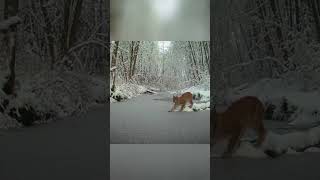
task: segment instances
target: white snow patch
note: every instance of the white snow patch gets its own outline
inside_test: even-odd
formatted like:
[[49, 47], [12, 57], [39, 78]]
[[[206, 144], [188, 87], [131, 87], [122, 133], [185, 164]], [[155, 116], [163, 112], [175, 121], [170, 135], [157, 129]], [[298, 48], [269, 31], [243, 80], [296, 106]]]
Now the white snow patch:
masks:
[[194, 103], [192, 108], [194, 112], [195, 111], [208, 110], [210, 110], [210, 102], [205, 102], [207, 103], [200, 103], [198, 104]]
[[304, 132], [295, 132], [284, 134], [282, 135], [271, 132], [268, 133], [265, 141], [262, 146], [266, 149], [273, 150], [279, 153], [283, 151], [284, 150], [288, 150], [288, 148], [296, 149], [300, 149], [305, 147], [314, 145], [320, 142], [320, 127], [316, 127]]
[[319, 153], [320, 152], [320, 148], [315, 147], [311, 147], [307, 149], [303, 152]]
[[240, 145], [240, 146], [235, 153], [234, 156], [244, 157], [257, 158], [266, 158], [267, 156], [263, 151], [263, 150], [259, 148], [255, 148], [253, 145], [248, 142], [242, 142]]
[[286, 153], [290, 155], [298, 155], [302, 153], [300, 152], [298, 152], [291, 148], [288, 148], [288, 149]]
[[[24, 80], [20, 78], [21, 82], [21, 88], [17, 90], [17, 97], [15, 98], [8, 96], [2, 91], [0, 89], [0, 101], [9, 100], [9, 103], [0, 117], [0, 128], [18, 127], [18, 123], [16, 123], [14, 119], [10, 118], [8, 115], [12, 109], [25, 108], [32, 107], [40, 117], [42, 122], [48, 114], [52, 115], [51, 118], [63, 117], [78, 113], [84, 112], [92, 105], [98, 103], [106, 103], [106, 92], [105, 90], [107, 86], [106, 82], [89, 76], [71, 72], [59, 72], [51, 71], [49, 72], [42, 72], [36, 75], [31, 79]], [[17, 110], [16, 115], [20, 116]], [[50, 118], [45, 120], [50, 121]]]
[[[111, 97], [111, 98], [115, 99], [119, 98], [124, 99], [130, 99], [139, 95], [147, 91], [148, 89], [146, 87], [132, 83], [126, 83], [116, 86], [116, 90], [114, 91]], [[118, 102], [116, 101], [109, 101], [112, 102]], [[110, 92], [111, 94], [111, 90], [110, 88]]]
[[[264, 142], [260, 148], [255, 147], [250, 143], [246, 141], [242, 141], [239, 147], [234, 154], [234, 156], [237, 156], [253, 158], [264, 158], [268, 157], [264, 152], [264, 150], [271, 150], [279, 154], [285, 151], [287, 154], [291, 154], [295, 155], [302, 154], [302, 152], [298, 152], [295, 150], [300, 149], [320, 143], [320, 127], [316, 127], [304, 132], [295, 132], [284, 134], [283, 135], [274, 133], [269, 131]], [[224, 143], [219, 143], [214, 146], [214, 152], [210, 155], [213, 157], [217, 156], [221, 156], [222, 153], [227, 146], [227, 141], [222, 142]], [[303, 152], [320, 152], [320, 148], [311, 147]]]
[[110, 103], [114, 103], [117, 102], [116, 100], [111, 97], [110, 98]]

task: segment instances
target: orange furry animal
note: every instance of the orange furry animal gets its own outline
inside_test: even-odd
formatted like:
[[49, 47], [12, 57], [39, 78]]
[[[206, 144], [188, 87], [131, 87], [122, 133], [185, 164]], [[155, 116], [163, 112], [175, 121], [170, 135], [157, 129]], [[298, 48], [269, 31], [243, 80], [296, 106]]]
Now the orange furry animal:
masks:
[[188, 106], [191, 108], [193, 105], [193, 100], [192, 102], [193, 97], [192, 94], [193, 93], [187, 92], [183, 94], [179, 97], [180, 96], [173, 96], [173, 99], [174, 105], [170, 111], [168, 112], [171, 112], [176, 109], [177, 106], [181, 105], [181, 107], [180, 111], [182, 111], [184, 108], [187, 102], [188, 102], [192, 105]]
[[227, 110], [219, 113], [214, 110], [213, 114], [213, 118], [210, 124], [211, 134], [212, 146], [222, 139], [229, 139], [228, 145], [226, 150], [221, 157], [225, 158], [231, 156], [234, 151], [240, 144], [240, 139], [246, 130], [250, 128], [255, 130], [258, 136], [257, 147], [261, 146], [266, 136], [266, 131], [264, 127], [263, 121], [265, 109], [262, 103], [258, 98], [251, 96], [245, 96], [236, 101], [229, 106]]

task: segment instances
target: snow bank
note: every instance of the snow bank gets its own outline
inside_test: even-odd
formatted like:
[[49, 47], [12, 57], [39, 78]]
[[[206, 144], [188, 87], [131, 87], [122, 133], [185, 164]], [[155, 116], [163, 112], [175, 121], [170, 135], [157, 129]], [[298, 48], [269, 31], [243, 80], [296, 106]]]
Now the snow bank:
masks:
[[205, 102], [207, 103], [200, 103], [198, 104], [194, 103], [192, 108], [194, 112], [195, 111], [210, 110], [210, 102]]
[[265, 149], [272, 150], [278, 153], [285, 151], [291, 150], [292, 151], [304, 151], [305, 153], [305, 148], [310, 147], [311, 147], [320, 143], [320, 127], [315, 127], [305, 131], [288, 133], [283, 135], [272, 133], [274, 132], [269, 132], [263, 145], [264, 150]]
[[105, 91], [107, 87], [106, 82], [97, 79], [86, 75], [81, 75], [76, 73], [68, 72], [49, 72], [47, 73], [41, 73], [31, 81], [22, 86], [24, 89], [19, 93], [24, 97], [35, 96], [37, 98], [30, 102], [40, 110], [43, 112], [53, 111], [59, 115], [57, 116], [66, 116], [79, 111], [84, 111], [93, 104], [106, 102], [106, 98]]
[[[130, 99], [144, 93], [148, 91], [148, 90], [146, 87], [132, 83], [126, 83], [116, 86], [116, 88], [115, 92], [111, 92], [111, 90], [110, 88], [111, 97], [110, 101], [111, 103], [124, 100], [126, 99]], [[153, 93], [155, 93], [154, 91]]]
[[21, 124], [17, 122], [18, 121], [12, 118], [6, 114], [0, 113], [0, 129], [5, 129], [14, 128], [21, 127]]
[[[242, 140], [240, 147], [236, 151], [233, 156], [237, 157], [260, 158], [264, 158], [269, 157], [265, 153], [266, 150], [274, 152], [277, 154], [281, 154], [285, 151], [285, 154], [296, 155], [302, 154], [302, 152], [320, 152], [320, 148], [312, 147], [320, 143], [320, 127], [315, 127], [303, 132], [294, 132], [280, 135], [269, 131], [264, 142], [260, 148], [257, 148], [252, 144], [247, 141]], [[227, 146], [227, 142], [223, 142], [218, 145], [220, 149], [215, 151], [220, 151], [219, 153], [215, 152], [212, 155], [212, 157], [219, 157]]]
[[[16, 91], [17, 97], [14, 98], [5, 94], [0, 90], [0, 100], [3, 112], [0, 112], [0, 128], [19, 127], [20, 125], [18, 122], [12, 123], [21, 117], [21, 107], [27, 111], [30, 110], [37, 122], [34, 123], [42, 122], [43, 123], [47, 122], [54, 118], [68, 116], [77, 113], [85, 112], [92, 104], [102, 104], [107, 102], [106, 97], [106, 82], [90, 76], [69, 72], [53, 72], [43, 72], [33, 77], [33, 79], [28, 78], [27, 80], [20, 80], [21, 84], [21, 88]], [[4, 106], [4, 101], [8, 101], [8, 103]], [[24, 118], [29, 121], [29, 117]]]
[[265, 144], [264, 142], [263, 148], [266, 149], [274, 151], [278, 153], [280, 153], [290, 148], [294, 150], [295, 150], [306, 147], [307, 146], [311, 144], [311, 143], [308, 137], [305, 133], [299, 132], [295, 132], [282, 135], [277, 134], [269, 132], [266, 138]]
[[266, 108], [266, 118], [268, 119], [284, 121], [291, 122], [291, 125], [296, 126], [308, 126], [310, 127], [320, 122], [320, 101], [316, 100], [320, 97], [320, 91], [305, 91], [301, 84], [292, 82], [288, 82], [287, 80], [277, 79], [264, 79], [252, 85], [243, 85], [233, 89], [227, 97], [227, 101], [230, 103], [235, 100], [243, 96], [249, 95], [252, 96], [257, 96], [265, 104]]
[[[270, 150], [279, 154], [283, 153], [281, 152], [286, 152], [286, 154], [302, 154], [299, 152], [317, 152], [318, 148], [313, 147], [311, 147], [320, 143], [320, 127], [316, 127], [308, 130], [308, 131], [295, 132], [279, 135], [281, 134], [277, 134], [270, 131], [267, 135], [265, 141], [262, 146], [262, 147], [257, 150], [252, 145], [247, 142], [242, 142], [243, 146], [241, 150], [241, 148], [237, 151], [239, 151], [237, 155], [246, 156], [246, 157], [250, 157], [254, 156], [255, 157], [259, 156], [259, 154], [263, 153], [264, 150]], [[306, 150], [306, 148], [309, 149], [310, 150]]]
[[310, 152], [319, 153], [320, 152], [320, 148], [312, 147], [309, 148], [304, 151], [306, 152]]
[[241, 142], [239, 149], [238, 148], [234, 155], [235, 156], [243, 157], [256, 158], [266, 158], [267, 156], [262, 149], [258, 148], [256, 148], [251, 144], [248, 142], [243, 142], [242, 144]]
[[303, 152], [298, 152], [295, 150], [291, 148], [288, 148], [287, 152], [286, 153], [286, 154], [293, 155], [299, 155]]

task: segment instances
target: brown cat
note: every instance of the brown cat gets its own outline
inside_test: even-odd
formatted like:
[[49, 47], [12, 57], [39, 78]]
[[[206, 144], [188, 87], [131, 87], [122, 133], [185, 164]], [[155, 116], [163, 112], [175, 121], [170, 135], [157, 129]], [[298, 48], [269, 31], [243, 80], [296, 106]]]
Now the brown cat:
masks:
[[236, 101], [229, 106], [227, 110], [219, 113], [214, 109], [213, 116], [210, 124], [211, 134], [212, 146], [221, 140], [226, 138], [229, 140], [227, 149], [222, 156], [224, 158], [231, 156], [234, 151], [240, 144], [240, 139], [246, 130], [250, 128], [254, 129], [257, 133], [258, 137], [257, 146], [260, 146], [263, 142], [266, 136], [266, 131], [264, 127], [263, 121], [265, 109], [262, 103], [258, 98], [251, 96], [245, 96]]
[[188, 107], [192, 108], [193, 104], [193, 100], [192, 102], [193, 97], [191, 92], [187, 92], [183, 94], [179, 97], [180, 96], [173, 96], [173, 99], [174, 105], [170, 111], [168, 112], [171, 112], [176, 109], [177, 106], [181, 105], [181, 107], [180, 111], [182, 111], [184, 108], [187, 102], [189, 102], [191, 105]]

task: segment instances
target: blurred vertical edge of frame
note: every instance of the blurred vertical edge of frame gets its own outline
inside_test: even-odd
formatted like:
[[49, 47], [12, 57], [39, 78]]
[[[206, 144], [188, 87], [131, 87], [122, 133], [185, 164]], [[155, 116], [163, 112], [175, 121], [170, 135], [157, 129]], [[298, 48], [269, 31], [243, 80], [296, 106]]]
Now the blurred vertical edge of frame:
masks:
[[[320, 107], [319, 99], [320, 77], [320, 0], [248, 0], [244, 1], [220, 0], [211, 0], [211, 22], [210, 26], [211, 50], [211, 94], [213, 109], [215, 105], [225, 104], [229, 105], [243, 96], [255, 96], [264, 105], [265, 111], [263, 119], [263, 123], [268, 132], [264, 146], [260, 149], [252, 151], [249, 149], [256, 139], [248, 133], [247, 139], [242, 139], [245, 144], [238, 155], [246, 157], [236, 163], [232, 160], [226, 161], [219, 159], [211, 159], [211, 172], [214, 172], [215, 178], [228, 179], [239, 176], [245, 179], [254, 179], [259, 178], [263, 179], [280, 178], [303, 179], [307, 177], [315, 179], [319, 178], [319, 174], [315, 168], [311, 167], [300, 172], [301, 160], [308, 164], [312, 164], [320, 158], [319, 153], [307, 153], [311, 152], [319, 152], [320, 137], [319, 133], [320, 125], [319, 117]], [[263, 176], [265, 167], [269, 170], [277, 173]], [[271, 157], [282, 157], [274, 161], [264, 161]], [[295, 176], [289, 177], [287, 172], [295, 172]], [[245, 161], [251, 158], [257, 158], [251, 161]], [[297, 154], [297, 156], [290, 156], [290, 154]], [[227, 165], [229, 170], [224, 169]], [[249, 171], [254, 173], [244, 173]]]
[[[86, 0], [65, 0], [53, 1], [45, 0], [37, 1], [33, 0], [23, 1], [15, 0], [11, 1], [5, 0], [1, 0], [0, 9], [1, 27], [1, 49], [0, 60], [2, 65], [0, 67], [2, 91], [5, 95], [11, 95], [18, 98], [26, 91], [32, 91], [32, 93], [38, 93], [32, 86], [41, 86], [45, 85], [43, 81], [48, 82], [47, 86], [53, 86], [53, 92], [45, 91], [41, 94], [36, 94], [37, 98], [42, 100], [42, 95], [47, 97], [41, 103], [47, 103], [55, 91], [63, 93], [71, 98], [62, 100], [62, 95], [55, 94], [56, 101], [50, 101], [53, 103], [62, 103], [64, 100], [71, 104], [60, 105], [56, 104], [43, 104], [42, 107], [51, 112], [50, 116], [67, 115], [84, 110], [93, 102], [99, 103], [107, 99], [102, 92], [97, 92], [93, 93], [93, 89], [108, 85], [109, 67], [109, 14], [108, 10], [109, 4], [109, 0], [101, 0], [93, 2]], [[59, 82], [70, 91], [69, 92], [54, 88]], [[24, 122], [23, 119], [20, 123], [23, 125], [30, 125], [34, 122]], [[80, 100], [72, 99], [73, 96], [79, 96]], [[103, 80], [103, 85], [99, 85], [93, 86], [92, 84], [102, 83]], [[60, 82], [58, 78], [63, 78], [65, 82]], [[46, 90], [52, 87], [41, 87]], [[14, 123], [7, 125], [14, 126]], [[38, 109], [42, 114], [42, 109]]]
[[[0, 150], [4, 157], [0, 162], [2, 179], [32, 179], [37, 172], [31, 169], [33, 163], [39, 172], [45, 167], [54, 169], [57, 174], [50, 176], [58, 178], [63, 173], [70, 174], [70, 178], [80, 179], [89, 176], [90, 171], [85, 171], [74, 173], [72, 167], [69, 171], [60, 169], [49, 162], [56, 162], [54, 156], [61, 157], [78, 157], [68, 162], [60, 161], [62, 167], [64, 163], [74, 163], [74, 167], [79, 166], [87, 166], [96, 167], [96, 174], [91, 172], [92, 177], [105, 176], [109, 165], [109, 108], [109, 59], [110, 29], [109, 0], [0, 0], [0, 133], [1, 143], [8, 143], [0, 146], [8, 148]], [[38, 150], [45, 146], [49, 149], [39, 154]], [[16, 128], [22, 135], [18, 137], [14, 136]], [[44, 173], [39, 173], [37, 177], [47, 178]], [[60, 146], [70, 151], [61, 152]], [[96, 160], [96, 164], [87, 162], [91, 160]], [[77, 121], [77, 126], [71, 123]], [[25, 160], [20, 163], [19, 158]], [[17, 173], [11, 173], [14, 169]], [[20, 154], [16, 151], [21, 149]], [[17, 166], [13, 167], [14, 162]]]

